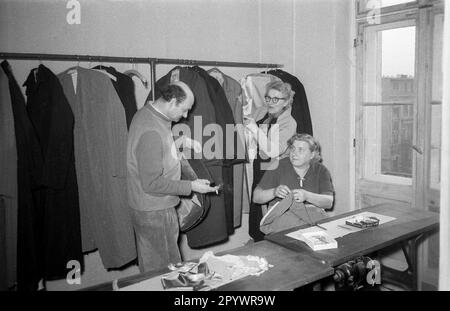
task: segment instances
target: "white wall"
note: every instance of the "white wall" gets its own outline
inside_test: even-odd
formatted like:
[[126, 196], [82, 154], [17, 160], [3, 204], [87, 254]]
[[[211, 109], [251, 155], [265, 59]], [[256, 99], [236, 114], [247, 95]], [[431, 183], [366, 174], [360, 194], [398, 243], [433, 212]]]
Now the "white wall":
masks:
[[[351, 184], [352, 152], [351, 144], [352, 130], [352, 115], [351, 76], [353, 63], [352, 54], [353, 1], [349, 0], [154, 0], [81, 1], [81, 25], [68, 25], [66, 21], [66, 1], [45, 0], [0, 0], [0, 52], [47, 53], [175, 58], [226, 61], [280, 63], [284, 65], [285, 70], [297, 76], [305, 86], [310, 106], [314, 133], [322, 145], [325, 165], [331, 170], [336, 190], [336, 214], [353, 209], [353, 196]], [[22, 83], [31, 69], [38, 65], [36, 61], [10, 61], [17, 80]], [[231, 239], [230, 243], [222, 245], [222, 249], [241, 245], [247, 241], [247, 228], [243, 226]], [[245, 68], [221, 68], [224, 72], [237, 79], [260, 70]], [[57, 74], [77, 63], [43, 62]], [[187, 259], [196, 256], [199, 251], [191, 251], [184, 243], [182, 247]], [[172, 66], [157, 66], [158, 78], [166, 73]], [[149, 66], [139, 65], [138, 70], [149, 78]], [[119, 70], [131, 69], [130, 64], [112, 64]], [[117, 277], [105, 272], [100, 278]], [[128, 270], [129, 275], [137, 270]], [[137, 95], [142, 98], [145, 94]]]

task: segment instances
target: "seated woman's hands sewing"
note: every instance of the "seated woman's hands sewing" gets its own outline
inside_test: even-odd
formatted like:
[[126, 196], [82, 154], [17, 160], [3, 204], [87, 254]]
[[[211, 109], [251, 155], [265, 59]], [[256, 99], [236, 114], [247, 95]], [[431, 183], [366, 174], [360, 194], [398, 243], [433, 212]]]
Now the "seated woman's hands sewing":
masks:
[[305, 189], [295, 189], [292, 191], [294, 196], [294, 200], [299, 203], [309, 203], [315, 206], [326, 210], [331, 208], [333, 203], [333, 195], [323, 194], [319, 194], [304, 190]]
[[[273, 189], [273, 196], [278, 198], [283, 199], [288, 196], [291, 192], [291, 190], [285, 185], [279, 185], [279, 186]], [[259, 203], [258, 201], [257, 203]], [[265, 201], [264, 203], [266, 203]]]

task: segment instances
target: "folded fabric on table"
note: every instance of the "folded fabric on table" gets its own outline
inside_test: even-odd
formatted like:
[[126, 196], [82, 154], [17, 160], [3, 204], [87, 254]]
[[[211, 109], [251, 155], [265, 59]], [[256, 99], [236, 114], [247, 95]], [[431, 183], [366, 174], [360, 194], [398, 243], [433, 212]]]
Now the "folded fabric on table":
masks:
[[215, 256], [210, 250], [202, 256], [197, 264], [190, 262], [169, 266], [172, 272], [165, 274], [160, 278], [164, 289], [185, 288], [191, 288], [194, 290], [209, 290], [226, 284], [249, 275], [260, 275], [274, 265], [269, 264], [265, 258], [250, 255], [246, 256], [237, 256], [233, 255]]
[[269, 265], [266, 259], [255, 256], [247, 255], [249, 256], [239, 256], [231, 255], [215, 256], [212, 251], [207, 251], [200, 259], [200, 263], [205, 262], [208, 266], [209, 270], [220, 277], [224, 280], [234, 280], [249, 275], [259, 275], [268, 270], [269, 269]]
[[168, 289], [182, 287], [191, 287], [195, 289], [193, 290], [198, 290], [204, 286], [204, 282], [206, 277], [210, 275], [207, 264], [205, 263], [194, 263], [188, 262], [183, 264], [179, 264], [178, 267], [170, 264], [169, 269], [173, 270], [172, 272], [165, 274], [161, 277], [161, 281], [164, 289]]

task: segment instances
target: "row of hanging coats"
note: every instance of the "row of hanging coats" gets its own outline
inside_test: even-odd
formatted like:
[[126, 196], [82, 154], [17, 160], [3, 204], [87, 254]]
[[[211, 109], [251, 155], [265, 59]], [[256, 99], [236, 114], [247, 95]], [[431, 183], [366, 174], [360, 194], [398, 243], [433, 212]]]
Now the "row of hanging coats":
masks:
[[[5, 246], [6, 252], [0, 263], [5, 262], [8, 269], [0, 269], [0, 278], [9, 280], [7, 286], [11, 286], [17, 269], [18, 290], [35, 290], [40, 279], [48, 280], [66, 278], [68, 261], [78, 260], [83, 267], [83, 253], [98, 249], [105, 269], [119, 268], [136, 259], [135, 240], [127, 202], [126, 183], [126, 152], [127, 130], [137, 109], [135, 86], [131, 78], [111, 67], [98, 66], [93, 69], [74, 67], [56, 75], [43, 65], [32, 70], [24, 84], [26, 88], [26, 101], [8, 63], [4, 60], [0, 74], [0, 139], [5, 147], [0, 152], [1, 175], [0, 180], [0, 207], [5, 213], [0, 219], [6, 219], [6, 237], [0, 233], [0, 246]], [[251, 117], [258, 121], [267, 113], [264, 98], [266, 84], [277, 78], [289, 83], [295, 92], [292, 115], [297, 122], [297, 132], [313, 134], [307, 99], [303, 86], [297, 78], [281, 70], [250, 74], [238, 82], [215, 67], [207, 71], [197, 66], [191, 67], [176, 66], [155, 83], [155, 98], [159, 98], [161, 87], [179, 79], [189, 85], [195, 95], [195, 102], [186, 119], [180, 120], [194, 133], [196, 116], [202, 118], [202, 132], [208, 124], [217, 124], [223, 132], [223, 142], [215, 143], [215, 151], [224, 157], [213, 159], [193, 156], [188, 160], [199, 177], [224, 186], [218, 195], [209, 193], [209, 212], [201, 223], [186, 233], [190, 248], [200, 248], [226, 241], [241, 224], [241, 215], [250, 211], [253, 172], [251, 163], [254, 158], [254, 142], [242, 127], [231, 133], [226, 130], [227, 125], [242, 125], [244, 117]], [[203, 137], [203, 146], [209, 138], [210, 133]], [[231, 151], [226, 141], [234, 141]], [[147, 101], [153, 97], [150, 92]]]
[[7, 286], [12, 286], [17, 272], [17, 290], [36, 290], [40, 280], [65, 279], [68, 271], [67, 264], [74, 260], [78, 261], [83, 271], [83, 253], [98, 249], [105, 269], [118, 268], [136, 259], [136, 249], [133, 229], [127, 204], [126, 181], [126, 155], [127, 129], [137, 108], [134, 96], [134, 87], [132, 79], [110, 67], [102, 67], [103, 71], [76, 67], [67, 70], [57, 76], [42, 64], [31, 71], [24, 84], [27, 101], [24, 97], [8, 62], [4, 60], [0, 77], [1, 87], [1, 141], [8, 142], [6, 149], [2, 148], [1, 157], [2, 173], [0, 191], [7, 215], [6, 242]]

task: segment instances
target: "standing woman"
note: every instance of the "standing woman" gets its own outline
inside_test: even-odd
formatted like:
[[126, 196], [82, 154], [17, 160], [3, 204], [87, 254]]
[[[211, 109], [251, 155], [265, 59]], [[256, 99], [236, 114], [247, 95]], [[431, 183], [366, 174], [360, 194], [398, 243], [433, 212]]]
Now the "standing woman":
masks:
[[[260, 181], [266, 170], [270, 169], [275, 169], [278, 165], [278, 161], [286, 151], [288, 139], [296, 133], [297, 124], [291, 114], [293, 98], [295, 93], [292, 89], [290, 84], [279, 81], [274, 81], [266, 84], [265, 102], [268, 108], [268, 112], [262, 119], [257, 122], [252, 119], [245, 119], [244, 122], [247, 130], [251, 132], [252, 136], [256, 138], [258, 148], [256, 158], [253, 162], [253, 179], [252, 194], [255, 187]], [[249, 236], [256, 242], [263, 239], [264, 235], [259, 229], [260, 222], [263, 216], [262, 205], [252, 202], [250, 206], [249, 215]]]

